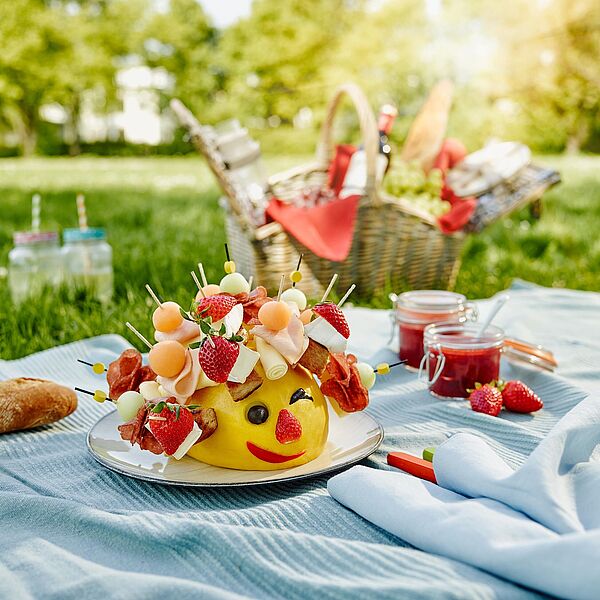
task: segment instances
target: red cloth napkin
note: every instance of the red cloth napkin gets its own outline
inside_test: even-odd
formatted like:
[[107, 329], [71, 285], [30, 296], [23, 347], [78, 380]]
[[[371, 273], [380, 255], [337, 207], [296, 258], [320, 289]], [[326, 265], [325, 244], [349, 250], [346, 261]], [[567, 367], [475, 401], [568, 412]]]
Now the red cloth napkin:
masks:
[[[337, 198], [324, 204], [308, 208], [302, 208], [284, 203], [275, 198], [271, 199], [266, 211], [268, 216], [281, 224], [284, 229], [315, 254], [320, 257], [336, 262], [346, 260], [351, 248], [360, 196], [356, 195], [342, 199]], [[328, 174], [328, 186], [338, 195], [341, 189], [352, 154], [356, 149], [352, 146], [338, 146]]]
[[477, 205], [477, 201], [474, 197], [464, 198], [459, 197], [454, 194], [451, 188], [446, 185], [445, 178], [446, 172], [458, 163], [463, 160], [467, 153], [465, 146], [458, 140], [451, 138], [447, 138], [443, 143], [440, 151], [434, 162], [434, 168], [440, 169], [444, 175], [444, 184], [442, 189], [441, 198], [447, 201], [451, 204], [451, 210], [443, 216], [438, 218], [438, 224], [442, 232], [446, 234], [450, 234], [463, 228], [469, 221]]

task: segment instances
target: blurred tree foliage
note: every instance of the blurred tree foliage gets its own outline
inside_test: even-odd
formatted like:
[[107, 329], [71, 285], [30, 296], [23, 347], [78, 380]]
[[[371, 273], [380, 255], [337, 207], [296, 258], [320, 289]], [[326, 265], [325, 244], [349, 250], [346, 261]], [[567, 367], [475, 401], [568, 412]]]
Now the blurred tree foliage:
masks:
[[[451, 76], [457, 86], [449, 133], [463, 139], [472, 150], [491, 136], [520, 139], [541, 150], [596, 148], [600, 145], [600, 77], [597, 60], [600, 55], [600, 3], [596, 0], [512, 0], [505, 4], [490, 0], [286, 0], [254, 0], [251, 15], [220, 32], [213, 26], [197, 0], [12, 0], [0, 2], [0, 127], [17, 133], [23, 153], [33, 152], [40, 127], [40, 106], [55, 102], [65, 108], [67, 119], [62, 132], [73, 153], [78, 151], [77, 121], [85, 98], [99, 98], [99, 110], [108, 112], [119, 104], [115, 75], [122, 66], [141, 63], [166, 69], [173, 77], [173, 89], [163, 93], [163, 107], [171, 93], [179, 97], [207, 123], [235, 116], [265, 131], [292, 124], [304, 108], [314, 118], [313, 127], [322, 119], [327, 99], [341, 81], [356, 80], [366, 91], [374, 106], [391, 100], [401, 109], [394, 136], [399, 144], [429, 88], [438, 78]], [[342, 137], [357, 127], [349, 109], [341, 115]]]
[[66, 111], [65, 136], [76, 152], [79, 143], [76, 126], [83, 94], [91, 90], [99, 91], [104, 95], [107, 108], [115, 95], [115, 75], [120, 59], [135, 50], [136, 28], [147, 7], [145, 0], [67, 0], [11, 0], [0, 4], [0, 116], [17, 133], [24, 154], [30, 154], [35, 150], [37, 134], [40, 128], [40, 106], [57, 101]]

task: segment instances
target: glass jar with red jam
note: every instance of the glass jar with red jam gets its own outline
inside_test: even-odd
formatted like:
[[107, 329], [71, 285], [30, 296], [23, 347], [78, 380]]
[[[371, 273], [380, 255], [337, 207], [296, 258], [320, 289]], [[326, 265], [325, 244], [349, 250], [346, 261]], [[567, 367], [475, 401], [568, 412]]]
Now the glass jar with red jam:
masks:
[[464, 295], [448, 291], [434, 290], [418, 290], [403, 293], [393, 298], [395, 310], [395, 320], [399, 327], [399, 335], [400, 339], [399, 354], [400, 360], [406, 361], [407, 368], [417, 370], [423, 357], [423, 335], [425, 327], [434, 323], [451, 322], [460, 323], [469, 320], [476, 320], [477, 316], [475, 305], [467, 300]]
[[486, 384], [499, 378], [501, 352], [504, 344], [504, 333], [500, 328], [490, 325], [479, 337], [480, 325], [473, 323], [454, 323], [434, 324], [427, 327], [424, 333], [424, 344], [425, 354], [422, 361], [422, 369], [428, 376], [427, 383], [432, 394], [445, 399], [460, 399], [469, 397], [469, 390], [474, 388], [476, 383]]

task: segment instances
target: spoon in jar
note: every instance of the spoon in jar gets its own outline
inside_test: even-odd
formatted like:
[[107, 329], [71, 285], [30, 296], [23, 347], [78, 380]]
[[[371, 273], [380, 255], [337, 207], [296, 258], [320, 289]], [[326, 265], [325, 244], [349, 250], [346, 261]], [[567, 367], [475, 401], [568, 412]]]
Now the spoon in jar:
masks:
[[476, 339], [480, 339], [484, 334], [487, 328], [491, 323], [497, 314], [504, 305], [511, 297], [507, 294], [501, 294], [497, 299], [486, 319], [482, 324], [480, 328], [475, 337]]

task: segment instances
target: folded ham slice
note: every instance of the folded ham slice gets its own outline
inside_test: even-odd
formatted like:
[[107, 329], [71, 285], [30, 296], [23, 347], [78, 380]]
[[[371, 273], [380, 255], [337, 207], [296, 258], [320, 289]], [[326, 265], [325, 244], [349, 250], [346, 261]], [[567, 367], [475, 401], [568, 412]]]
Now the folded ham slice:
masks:
[[346, 412], [354, 412], [362, 410], [368, 405], [369, 398], [367, 390], [361, 382], [360, 375], [356, 366], [357, 358], [351, 354], [334, 353], [327, 364], [323, 382], [320, 388], [323, 394], [335, 400], [341, 409]]
[[174, 396], [179, 404], [184, 405], [189, 397], [194, 393], [201, 373], [201, 369], [198, 358], [199, 349], [194, 349], [186, 351], [186, 358], [184, 366], [182, 370], [176, 377], [169, 378], [158, 376], [157, 381], [170, 395]]
[[135, 349], [131, 348], [126, 350], [114, 361], [109, 364], [107, 372], [107, 381], [109, 385], [109, 397], [114, 400], [118, 399], [120, 395], [127, 391], [137, 391], [141, 382], [156, 380], [156, 375], [149, 366], [142, 366], [142, 355]]
[[292, 365], [296, 364], [304, 353], [308, 346], [309, 342], [308, 338], [304, 335], [304, 326], [297, 315], [292, 314], [288, 327], [279, 331], [274, 331], [267, 328], [263, 325], [257, 325], [252, 329], [252, 333], [256, 336], [264, 340], [274, 348]]
[[244, 322], [248, 323], [252, 320], [258, 318], [258, 312], [262, 305], [271, 300], [268, 296], [267, 290], [262, 286], [258, 286], [249, 293], [242, 293], [235, 296], [236, 300], [243, 306], [244, 312]]
[[179, 342], [183, 345], [187, 345], [200, 339], [200, 330], [197, 324], [184, 319], [181, 325], [174, 330], [168, 333], [156, 331], [154, 335], [156, 341], [158, 342], [172, 340]]

